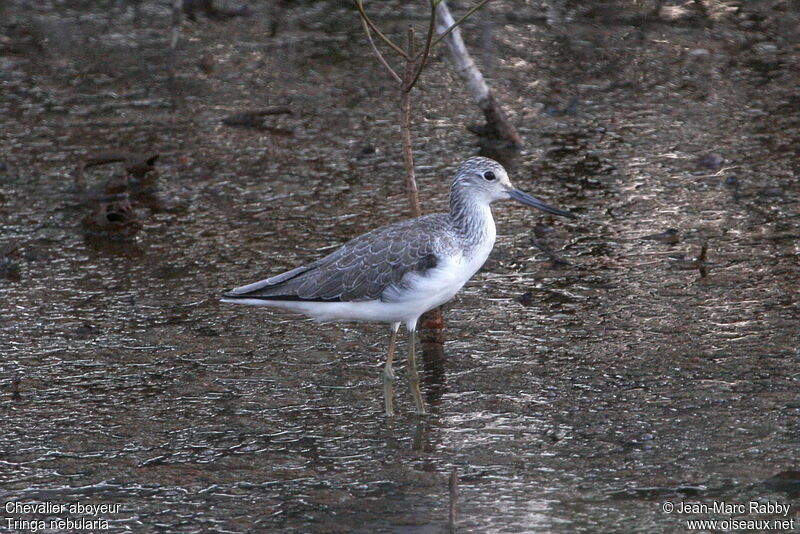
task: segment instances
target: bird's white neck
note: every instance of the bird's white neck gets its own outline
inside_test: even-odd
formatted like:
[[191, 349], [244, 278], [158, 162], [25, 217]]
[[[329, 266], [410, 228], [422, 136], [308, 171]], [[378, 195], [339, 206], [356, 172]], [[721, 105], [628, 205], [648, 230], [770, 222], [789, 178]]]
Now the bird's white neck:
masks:
[[484, 246], [488, 245], [489, 249], [493, 246], [496, 235], [496, 229], [491, 209], [489, 203], [483, 199], [470, 195], [468, 191], [454, 187], [450, 197], [450, 216], [454, 228], [469, 247]]

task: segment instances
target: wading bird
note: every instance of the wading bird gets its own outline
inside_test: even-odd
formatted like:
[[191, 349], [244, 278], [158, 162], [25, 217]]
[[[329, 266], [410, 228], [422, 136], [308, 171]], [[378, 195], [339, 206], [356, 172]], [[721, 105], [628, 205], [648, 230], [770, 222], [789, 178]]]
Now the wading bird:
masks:
[[488, 158], [474, 157], [466, 160], [455, 173], [450, 192], [450, 212], [428, 215], [381, 227], [353, 239], [334, 252], [318, 260], [264, 280], [234, 289], [224, 295], [223, 302], [274, 307], [300, 313], [319, 321], [369, 321], [390, 323], [392, 334], [383, 375], [385, 410], [388, 416], [394, 415], [392, 389], [395, 376], [392, 367], [393, 358], [399, 325], [403, 323], [409, 331], [407, 377], [418, 413], [426, 413], [415, 362], [415, 331], [419, 317], [424, 313], [450, 300], [485, 262], [495, 243], [496, 231], [490, 204], [498, 200], [513, 199], [552, 214], [575, 218], [572, 213], [550, 206], [514, 187], [500, 164]]

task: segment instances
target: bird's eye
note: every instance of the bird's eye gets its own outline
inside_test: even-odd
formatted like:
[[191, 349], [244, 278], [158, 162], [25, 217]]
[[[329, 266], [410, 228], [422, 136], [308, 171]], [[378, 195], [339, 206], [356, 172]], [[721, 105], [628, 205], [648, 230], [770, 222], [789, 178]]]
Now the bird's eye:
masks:
[[491, 171], [486, 171], [483, 175], [484, 179], [488, 181], [493, 181], [496, 179], [496, 175]]

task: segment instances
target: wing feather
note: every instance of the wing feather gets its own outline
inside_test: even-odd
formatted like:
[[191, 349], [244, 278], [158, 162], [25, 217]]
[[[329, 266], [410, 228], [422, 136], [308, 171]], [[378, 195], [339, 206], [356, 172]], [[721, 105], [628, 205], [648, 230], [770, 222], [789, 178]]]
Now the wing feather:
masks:
[[229, 298], [260, 298], [270, 300], [357, 301], [379, 299], [388, 287], [400, 288], [407, 274], [422, 272], [435, 267], [438, 263], [436, 253], [442, 244], [441, 226], [448, 223], [447, 215], [435, 214], [382, 227], [355, 238], [327, 256], [312, 263], [235, 290], [224, 295]]

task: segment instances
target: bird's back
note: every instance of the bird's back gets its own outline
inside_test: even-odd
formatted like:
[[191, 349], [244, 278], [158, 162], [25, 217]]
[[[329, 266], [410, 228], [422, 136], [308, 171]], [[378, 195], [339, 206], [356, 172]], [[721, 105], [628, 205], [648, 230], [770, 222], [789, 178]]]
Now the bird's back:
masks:
[[291, 301], [347, 302], [383, 299], [388, 288], [393, 295], [402, 289], [404, 278], [413, 273], [421, 274], [436, 267], [441, 262], [441, 252], [453, 246], [458, 237], [453, 233], [450, 217], [446, 214], [433, 214], [381, 227], [353, 239], [332, 253], [314, 262], [259, 282], [238, 288], [224, 295], [229, 299], [257, 299]]

